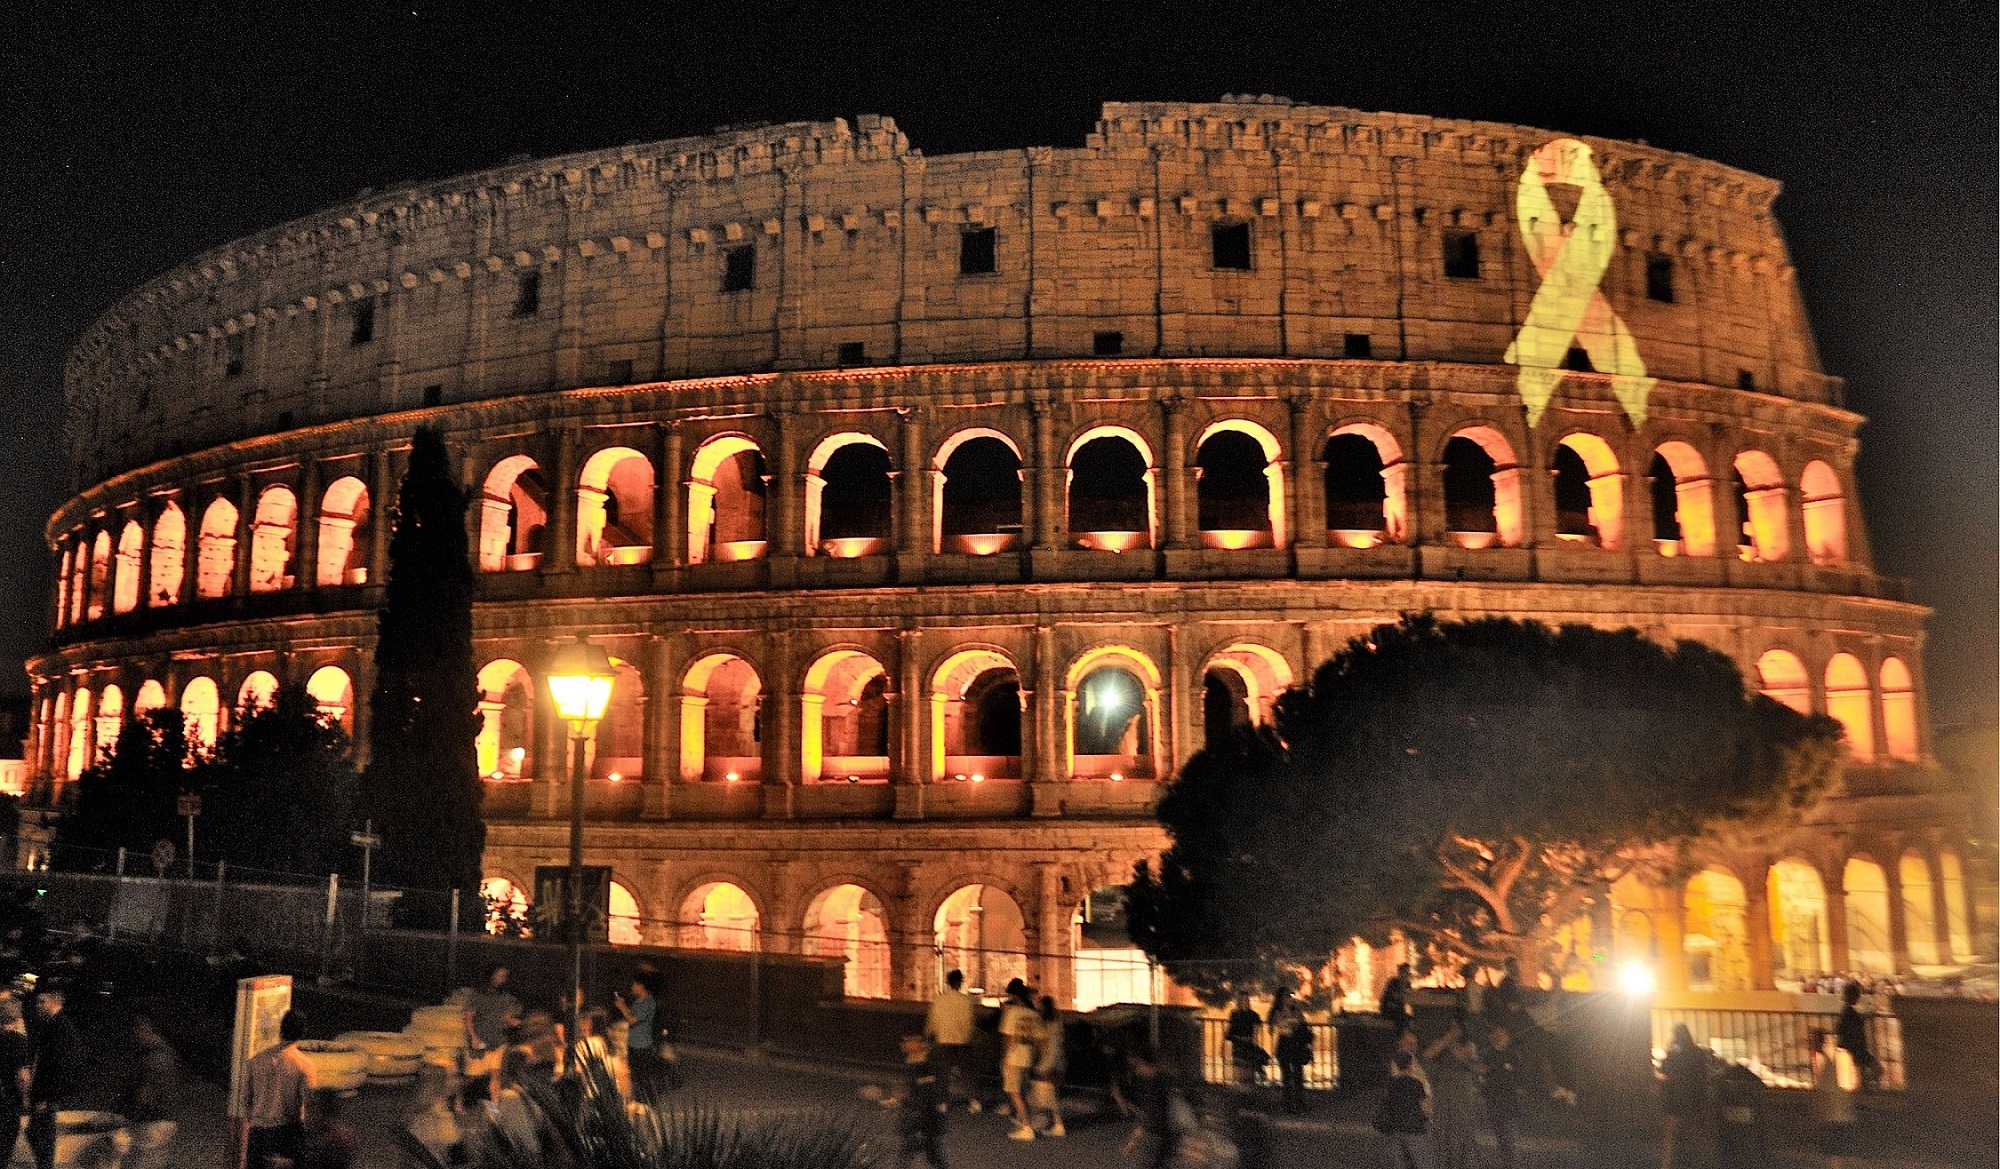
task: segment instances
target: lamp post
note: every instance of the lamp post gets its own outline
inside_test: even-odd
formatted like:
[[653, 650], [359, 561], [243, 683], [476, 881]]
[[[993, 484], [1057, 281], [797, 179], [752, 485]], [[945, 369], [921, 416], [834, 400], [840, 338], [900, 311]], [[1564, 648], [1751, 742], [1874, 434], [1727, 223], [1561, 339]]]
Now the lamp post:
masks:
[[559, 716], [568, 724], [570, 744], [571, 816], [569, 840], [566, 927], [572, 972], [572, 984], [570, 1000], [571, 1034], [575, 1034], [575, 1015], [582, 988], [582, 949], [584, 938], [582, 882], [582, 854], [586, 756], [586, 743], [609, 703], [614, 675], [609, 655], [579, 634], [573, 643], [563, 646], [556, 654], [548, 674], [548, 687]]

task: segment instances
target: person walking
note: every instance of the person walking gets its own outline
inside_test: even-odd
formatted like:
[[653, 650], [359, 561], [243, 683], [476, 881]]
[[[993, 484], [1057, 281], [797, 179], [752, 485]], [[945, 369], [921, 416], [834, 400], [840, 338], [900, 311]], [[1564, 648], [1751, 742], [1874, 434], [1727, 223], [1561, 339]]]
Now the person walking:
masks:
[[33, 1052], [20, 1004], [10, 995], [0, 1000], [0, 1146], [4, 1146], [4, 1153], [0, 1153], [0, 1164], [11, 1165], [15, 1149], [20, 1139], [22, 1118], [27, 1113]]
[[1687, 1141], [1699, 1125], [1706, 1108], [1710, 1062], [1707, 1051], [1695, 1043], [1687, 1024], [1677, 1024], [1657, 1075], [1660, 1082], [1663, 1117], [1662, 1148], [1662, 1169], [1673, 1169], [1678, 1145], [1683, 1158]]
[[1002, 1057], [1002, 1084], [1016, 1123], [1008, 1135], [1013, 1140], [1032, 1140], [1035, 1136], [1024, 1094], [1026, 1078], [1035, 1061], [1035, 1041], [1040, 1029], [1040, 1018], [1033, 1005], [1032, 991], [1018, 978], [1008, 984], [1009, 1001], [1002, 1009], [998, 1027], [1004, 1043]]
[[1833, 1032], [1816, 1029], [1813, 1033], [1811, 1115], [1818, 1128], [1821, 1152], [1826, 1157], [1828, 1169], [1843, 1169], [1844, 1161], [1850, 1152], [1857, 1118], [1852, 1092], [1841, 1080], [1839, 1065], [1842, 1051]]
[[942, 1144], [949, 1101], [940, 1066], [934, 1057], [933, 1045], [924, 1035], [907, 1035], [901, 1041], [904, 1058], [905, 1081], [901, 1091], [882, 1100], [884, 1107], [898, 1107], [899, 1165], [906, 1169], [921, 1161], [936, 1169], [947, 1169]]
[[967, 1046], [974, 1036], [974, 1005], [970, 995], [963, 991], [964, 973], [955, 968], [945, 975], [945, 985], [929, 1004], [923, 1035], [931, 1042], [931, 1057], [944, 1077], [947, 1102], [964, 1100], [970, 1113], [980, 1112], [980, 1102], [967, 1084], [964, 1061]]
[[659, 1051], [658, 1001], [644, 977], [635, 976], [630, 983], [630, 998], [614, 993], [614, 1006], [627, 1024], [626, 1052], [634, 1096], [642, 1102], [651, 1103], [665, 1088], [665, 1066]]
[[1032, 1127], [1036, 1114], [1047, 1113], [1048, 1126], [1042, 1131], [1046, 1136], [1060, 1138], [1066, 1135], [1060, 1101], [1060, 1088], [1067, 1067], [1064, 1024], [1053, 998], [1042, 995], [1038, 1007], [1039, 1023], [1035, 1045], [1036, 1059], [1032, 1069], [1027, 1101], [1030, 1109], [1029, 1121]]
[[306, 1018], [299, 1010], [287, 1010], [280, 1020], [280, 1042], [252, 1057], [245, 1066], [246, 1103], [245, 1116], [237, 1122], [244, 1152], [243, 1169], [276, 1169], [274, 1159], [297, 1162], [303, 1136], [306, 1110], [312, 1087], [312, 1072], [297, 1047], [306, 1032]]
[[1486, 1051], [1481, 1055], [1481, 1091], [1487, 1122], [1496, 1140], [1496, 1169], [1514, 1169], [1517, 1163], [1516, 1147], [1520, 1105], [1520, 1071], [1517, 1052], [1513, 1049], [1511, 1034], [1504, 1025], [1494, 1024], [1489, 1027]]
[[1412, 979], [1412, 968], [1408, 963], [1398, 964], [1394, 974], [1385, 984], [1378, 1006], [1381, 1017], [1390, 1022], [1401, 1031], [1410, 1027], [1411, 1013], [1409, 1002]]
[[1275, 993], [1272, 1007], [1267, 1017], [1267, 1024], [1274, 1037], [1274, 1056], [1279, 1068], [1282, 1088], [1282, 1106], [1287, 1113], [1296, 1115], [1305, 1111], [1304, 1072], [1312, 1060], [1313, 1050], [1312, 1030], [1302, 1007], [1288, 989], [1280, 987]]
[[1129, 1055], [1132, 1083], [1132, 1099], [1139, 1121], [1121, 1149], [1121, 1156], [1132, 1158], [1137, 1153], [1139, 1162], [1148, 1169], [1164, 1169], [1175, 1164], [1185, 1136], [1195, 1125], [1193, 1113], [1172, 1077], [1161, 1064], [1158, 1052], [1149, 1046]]
[[1843, 1007], [1836, 1024], [1837, 1045], [1851, 1058], [1862, 1088], [1867, 1089], [1876, 1086], [1881, 1078], [1881, 1064], [1872, 1052], [1867, 1030], [1868, 1016], [1858, 1009], [1863, 987], [1856, 981], [1848, 981], [1842, 989]]
[[1431, 1163], [1428, 1135], [1429, 1120], [1432, 1108], [1431, 1098], [1424, 1082], [1414, 1075], [1415, 1059], [1408, 1051], [1398, 1051], [1392, 1059], [1389, 1078], [1373, 1126], [1391, 1140], [1393, 1151], [1393, 1163], [1403, 1169], [1430, 1169]]
[[505, 988], [511, 972], [504, 964], [488, 966], [485, 985], [467, 998], [463, 1018], [467, 1041], [462, 1072], [468, 1077], [486, 1077], [489, 1081], [489, 1095], [495, 1091], [500, 1058], [507, 1046], [513, 1030], [521, 1021], [522, 1003]]
[[1479, 1110], [1478, 1051], [1462, 1023], [1455, 1019], [1421, 1054], [1428, 1068], [1430, 1084], [1432, 1153], [1439, 1169], [1472, 1169], [1476, 1153]]
[[1260, 1072], [1271, 1056], [1258, 1043], [1258, 1032], [1263, 1021], [1251, 1006], [1249, 992], [1238, 991], [1236, 1005], [1227, 1018], [1224, 1038], [1230, 1048], [1233, 1082], [1240, 1089], [1247, 1090], [1255, 1088]]
[[164, 1164], [165, 1148], [178, 1132], [178, 1124], [166, 1116], [166, 1108], [178, 1095], [179, 1070], [176, 1054], [148, 1017], [141, 1015], [132, 1019], [130, 1069], [119, 1098], [118, 1112], [126, 1117], [132, 1131], [133, 1149], [123, 1163], [130, 1169], [143, 1169]]
[[25, 1132], [37, 1169], [54, 1169], [58, 1112], [68, 1107], [84, 1088], [85, 1055], [79, 1035], [64, 1009], [66, 996], [60, 990], [46, 990], [35, 997], [36, 1024], [31, 1030], [33, 1065], [28, 1091], [29, 1117]]

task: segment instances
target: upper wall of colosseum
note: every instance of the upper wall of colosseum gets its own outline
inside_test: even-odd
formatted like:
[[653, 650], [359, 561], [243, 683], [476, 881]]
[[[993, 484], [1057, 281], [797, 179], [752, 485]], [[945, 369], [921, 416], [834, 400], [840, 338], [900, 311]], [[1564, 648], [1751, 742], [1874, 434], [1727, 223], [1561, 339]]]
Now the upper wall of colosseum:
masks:
[[[65, 374], [75, 486], [159, 457], [312, 422], [545, 390], [766, 370], [1093, 356], [1292, 356], [1501, 364], [1535, 301], [1549, 257], [1532, 253], [1517, 195], [1525, 166], [1559, 134], [1509, 125], [1235, 100], [1217, 103], [1111, 103], [1081, 149], [1039, 147], [926, 158], [884, 117], [779, 125], [545, 159], [356, 199], [202, 254], [120, 300], [78, 344]], [[1773, 205], [1777, 183], [1704, 160], [1630, 143], [1587, 138], [1589, 167], [1549, 187], [1556, 214], [1612, 242], [1597, 286], [1652, 376], [1834, 403], [1839, 385], [1821, 372]], [[1592, 173], [1610, 197], [1610, 216], [1576, 211]]]

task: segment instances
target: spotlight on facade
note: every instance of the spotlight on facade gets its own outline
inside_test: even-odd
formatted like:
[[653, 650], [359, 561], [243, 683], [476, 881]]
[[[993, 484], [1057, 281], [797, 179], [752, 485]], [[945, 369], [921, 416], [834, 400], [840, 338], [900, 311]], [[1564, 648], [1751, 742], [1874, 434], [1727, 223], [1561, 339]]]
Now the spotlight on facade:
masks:
[[1624, 963], [1618, 970], [1617, 978], [1620, 988], [1630, 995], [1641, 996], [1652, 994], [1656, 988], [1656, 977], [1651, 965], [1636, 960]]
[[623, 777], [621, 773], [613, 771], [607, 777], [607, 781], [614, 784], [621, 782]]
[[970, 777], [970, 782], [983, 782], [985, 777], [982, 774], [976, 773]]
[[740, 777], [738, 773], [732, 771], [725, 775], [725, 779], [727, 782], [734, 783], [739, 781]]

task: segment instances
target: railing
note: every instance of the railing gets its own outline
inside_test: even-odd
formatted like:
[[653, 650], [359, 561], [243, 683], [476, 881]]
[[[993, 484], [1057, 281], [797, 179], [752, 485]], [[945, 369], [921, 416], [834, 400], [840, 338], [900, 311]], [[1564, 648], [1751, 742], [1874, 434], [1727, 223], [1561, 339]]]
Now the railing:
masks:
[[[1695, 1040], [1726, 1061], [1747, 1065], [1768, 1087], [1808, 1089], [1812, 1083], [1813, 1032], [1834, 1030], [1838, 1015], [1824, 1012], [1674, 1007], [1655, 1007], [1651, 1013], [1652, 1046], [1658, 1051], [1668, 1048], [1675, 1025], [1686, 1024]], [[1900, 1019], [1881, 1012], [1868, 1015], [1866, 1024], [1870, 1050], [1882, 1066], [1879, 1088], [1899, 1091], [1907, 1087]]]
[[[1313, 1037], [1312, 1058], [1304, 1068], [1304, 1084], [1309, 1089], [1331, 1090], [1339, 1085], [1336, 1027], [1330, 1022], [1309, 1023]], [[1224, 1037], [1227, 1029], [1227, 1018], [1204, 1017], [1200, 1020], [1202, 1029], [1202, 1076], [1207, 1083], [1230, 1084], [1236, 1081], [1230, 1045]], [[1273, 1086], [1280, 1084], [1280, 1072], [1275, 1058], [1265, 1064], [1258, 1074], [1258, 1083]], [[1256, 1043], [1268, 1054], [1274, 1052], [1277, 1036], [1267, 1024], [1259, 1024]]]

